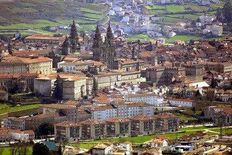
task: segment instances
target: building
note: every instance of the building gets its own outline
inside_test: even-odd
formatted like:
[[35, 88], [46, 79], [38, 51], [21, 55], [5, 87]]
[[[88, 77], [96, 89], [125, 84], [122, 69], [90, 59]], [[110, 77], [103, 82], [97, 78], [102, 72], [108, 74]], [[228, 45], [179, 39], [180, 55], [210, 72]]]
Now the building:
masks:
[[88, 78], [86, 77], [74, 77], [76, 78], [72, 78], [64, 79], [62, 84], [63, 86], [63, 99], [66, 100], [76, 100], [82, 97], [89, 95], [91, 95], [91, 93], [92, 89], [90, 87], [90, 91], [87, 84], [87, 82]]
[[45, 35], [39, 34], [35, 34], [30, 36], [29, 36], [25, 38], [25, 42], [28, 43], [35, 43], [50, 44], [56, 44], [58, 45], [64, 42], [65, 38], [65, 36], [57, 36]]
[[128, 72], [129, 71], [139, 71], [144, 68], [144, 62], [140, 60], [126, 59], [118, 59], [120, 60], [115, 60], [114, 64], [114, 68], [120, 70]]
[[10, 133], [12, 140], [24, 141], [28, 141], [36, 139], [35, 138], [35, 134], [33, 130], [26, 130], [22, 131], [18, 130], [12, 130]]
[[227, 62], [223, 63], [215, 62], [206, 62], [204, 65], [205, 69], [209, 71], [215, 71], [221, 73], [230, 73], [232, 70], [232, 63]]
[[172, 98], [168, 99], [168, 104], [169, 102], [170, 106], [179, 107], [191, 108], [195, 107], [195, 103], [194, 100], [188, 99], [183, 99]]
[[58, 76], [61, 80], [62, 94], [62, 98], [65, 100], [76, 100], [87, 95], [90, 95], [92, 92], [93, 82], [92, 78], [89, 78], [84, 75], [85, 74], [81, 74], [75, 73], [77, 74], [52, 74], [45, 76], [41, 76], [35, 79], [34, 82], [34, 92], [37, 94], [39, 94], [46, 97], [49, 97], [53, 95], [53, 91], [55, 88], [55, 81], [56, 83]]
[[0, 142], [6, 142], [11, 140], [10, 129], [4, 128], [0, 128]]
[[5, 90], [0, 90], [0, 101], [8, 101], [8, 92], [4, 91]]
[[29, 73], [48, 74], [50, 74], [52, 71], [52, 60], [46, 57], [27, 58], [12, 56], [4, 56], [0, 61], [0, 74], [14, 74]]
[[30, 117], [23, 117], [19, 118], [13, 117], [9, 117], [3, 120], [2, 122], [2, 126], [6, 128], [12, 129], [27, 130], [33, 130], [35, 131], [41, 124], [46, 123], [54, 124], [60, 122], [67, 120], [65, 116], [59, 116], [59, 114], [55, 113], [49, 113], [47, 114], [41, 114]]
[[144, 115], [151, 116], [154, 114], [154, 110], [153, 106], [145, 103], [139, 103], [127, 102], [124, 102], [120, 103], [111, 103], [110, 105], [94, 106], [90, 109], [89, 110], [92, 114], [92, 119], [103, 120], [107, 120], [105, 119], [117, 117], [122, 118], [131, 117], [139, 115]]
[[101, 62], [91, 60], [87, 60], [85, 61], [77, 61], [69, 62], [63, 61], [58, 63], [58, 68], [62, 69], [65, 72], [70, 73], [74, 73], [78, 71], [87, 71], [91, 65], [92, 68], [93, 66], [97, 67], [98, 71], [100, 72], [106, 69], [106, 66]]
[[9, 117], [7, 118], [6, 118], [2, 120], [2, 127], [5, 128], [14, 129], [25, 130], [26, 126], [25, 128], [25, 118], [23, 117], [18, 118], [14, 117]]
[[158, 67], [147, 68], [144, 74], [145, 78], [146, 76], [147, 81], [154, 83], [158, 86], [166, 85], [166, 86], [170, 85], [175, 77], [180, 76], [184, 76], [186, 75], [185, 70], [185, 68], [181, 67], [172, 67], [156, 66]]
[[120, 71], [103, 72], [97, 73], [99, 74], [94, 75], [94, 79], [95, 79], [97, 86], [98, 89], [100, 89], [113, 86], [120, 86], [122, 84], [140, 84], [142, 82], [146, 82], [146, 79], [142, 77], [141, 76], [141, 72], [139, 71], [132, 71], [128, 72], [122, 71], [118, 70]]
[[206, 118], [211, 120], [213, 121], [215, 125], [219, 126], [223, 125], [221, 126], [231, 126], [232, 124], [232, 107], [230, 106], [218, 107], [220, 106], [210, 106], [206, 108], [205, 107], [204, 113]]
[[202, 76], [203, 74], [203, 66], [199, 64], [192, 64], [190, 65], [186, 65], [182, 66], [185, 67], [186, 75], [187, 76], [191, 76], [195, 77], [198, 76]]
[[13, 140], [22, 141], [29, 141], [34, 139], [35, 137], [34, 131], [30, 130], [23, 130], [25, 131], [11, 129], [7, 128], [0, 128], [0, 142], [8, 142]]
[[18, 90], [16, 91], [20, 92], [33, 91], [34, 89], [34, 79], [38, 77], [38, 74], [36, 73], [28, 73], [8, 74], [4, 73], [6, 74], [0, 74], [0, 88], [4, 89], [8, 91], [12, 89], [12, 87], [16, 85], [18, 86]]
[[76, 141], [82, 139], [84, 140], [89, 139], [96, 139], [106, 137], [112, 137], [133, 136], [144, 135], [157, 133], [162, 132], [173, 132], [178, 130], [179, 126], [179, 121], [177, 117], [168, 113], [164, 113], [166, 114], [161, 114], [153, 116], [149, 116], [139, 115], [133, 117], [123, 118], [112, 118], [102, 121], [91, 119], [84, 121], [76, 123], [72, 122], [62, 122], [55, 125], [55, 133], [56, 139], [60, 139], [72, 141]]
[[142, 102], [155, 106], [160, 106], [162, 105], [164, 100], [163, 97], [158, 96], [154, 94], [142, 93], [144, 94], [129, 94], [124, 96], [124, 98], [126, 101], [133, 102]]

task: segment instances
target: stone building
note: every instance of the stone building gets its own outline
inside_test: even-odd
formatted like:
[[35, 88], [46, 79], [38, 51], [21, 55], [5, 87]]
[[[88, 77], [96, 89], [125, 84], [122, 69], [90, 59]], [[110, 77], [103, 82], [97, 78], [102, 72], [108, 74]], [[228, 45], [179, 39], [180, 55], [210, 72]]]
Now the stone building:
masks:
[[0, 59], [0, 74], [7, 74], [26, 73], [32, 73], [45, 74], [50, 74], [52, 71], [52, 60], [46, 57], [25, 58], [22, 57], [10, 56], [6, 56]]

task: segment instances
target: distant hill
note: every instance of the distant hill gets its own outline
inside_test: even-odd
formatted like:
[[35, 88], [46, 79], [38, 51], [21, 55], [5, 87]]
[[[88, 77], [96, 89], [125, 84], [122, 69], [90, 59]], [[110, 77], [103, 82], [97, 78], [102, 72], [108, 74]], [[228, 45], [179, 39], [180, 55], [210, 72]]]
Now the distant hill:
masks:
[[[0, 25], [7, 25], [21, 23], [32, 23], [33, 21], [42, 19], [45, 20], [54, 21], [58, 19], [69, 19], [80, 18], [84, 20], [92, 20], [91, 17], [95, 17], [94, 11], [102, 13], [106, 10], [106, 7], [101, 5], [89, 5], [88, 4], [87, 9], [91, 14], [89, 14], [85, 15], [86, 7], [79, 3], [74, 1], [68, 0], [0, 0]], [[98, 13], [96, 17], [101, 17]], [[85, 8], [84, 12], [83, 8]]]

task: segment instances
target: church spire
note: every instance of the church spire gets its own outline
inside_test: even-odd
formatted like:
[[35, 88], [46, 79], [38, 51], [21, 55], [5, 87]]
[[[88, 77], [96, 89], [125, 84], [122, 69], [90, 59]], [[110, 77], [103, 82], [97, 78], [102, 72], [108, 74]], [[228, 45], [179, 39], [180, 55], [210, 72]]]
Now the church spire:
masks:
[[113, 41], [114, 37], [111, 26], [111, 23], [109, 22], [107, 30], [106, 38], [106, 42], [107, 40], [110, 45], [111, 45], [112, 41]]
[[99, 29], [99, 28], [98, 24], [95, 31], [95, 34], [93, 42], [93, 48], [99, 48], [101, 46], [102, 42], [101, 33]]
[[73, 24], [71, 25], [70, 36], [71, 51], [72, 53], [76, 52], [79, 38], [77, 32], [77, 30], [76, 25], [74, 20], [73, 19]]

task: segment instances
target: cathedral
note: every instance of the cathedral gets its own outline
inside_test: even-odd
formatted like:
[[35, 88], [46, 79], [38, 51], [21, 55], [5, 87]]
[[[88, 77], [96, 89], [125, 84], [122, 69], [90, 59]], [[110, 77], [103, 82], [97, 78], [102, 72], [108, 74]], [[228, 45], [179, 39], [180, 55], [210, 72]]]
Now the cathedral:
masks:
[[116, 57], [115, 47], [114, 42], [114, 38], [110, 24], [109, 25], [107, 29], [107, 33], [104, 42], [102, 40], [101, 34], [98, 26], [97, 26], [93, 43], [93, 59], [97, 61], [101, 61], [105, 64], [106, 64], [109, 69], [113, 69], [114, 67], [114, 61]]

